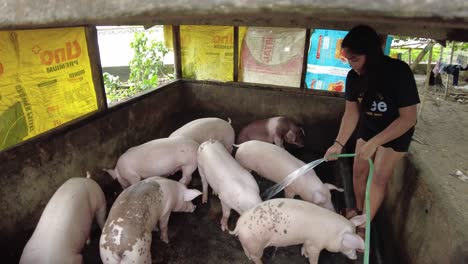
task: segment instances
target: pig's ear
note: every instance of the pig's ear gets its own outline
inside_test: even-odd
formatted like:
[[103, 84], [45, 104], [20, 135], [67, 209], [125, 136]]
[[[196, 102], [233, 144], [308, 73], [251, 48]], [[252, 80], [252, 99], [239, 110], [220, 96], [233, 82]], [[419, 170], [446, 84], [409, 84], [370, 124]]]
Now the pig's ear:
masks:
[[359, 226], [365, 223], [366, 221], [366, 215], [364, 214], [360, 214], [362, 215], [358, 215], [350, 219], [350, 220], [355, 226]]
[[345, 191], [341, 188], [339, 188], [334, 185], [328, 183], [324, 183], [325, 186], [330, 190], [336, 190], [340, 192], [341, 192]]
[[289, 131], [285, 134], [285, 138], [288, 143], [291, 143], [296, 141], [296, 134], [291, 130], [287, 130]]
[[303, 128], [301, 127], [299, 127], [302, 132], [303, 136], [305, 136], [305, 132]]
[[364, 250], [365, 246], [364, 240], [358, 235], [349, 233], [350, 232], [345, 232], [343, 235], [342, 245], [346, 248], [357, 249], [359, 249]]
[[187, 189], [185, 190], [184, 191], [184, 201], [186, 202], [191, 201], [198, 196], [202, 194], [199, 190], [193, 189]]
[[321, 192], [317, 191], [313, 193], [312, 196], [313, 203], [318, 204], [323, 204], [326, 200], [326, 196]]

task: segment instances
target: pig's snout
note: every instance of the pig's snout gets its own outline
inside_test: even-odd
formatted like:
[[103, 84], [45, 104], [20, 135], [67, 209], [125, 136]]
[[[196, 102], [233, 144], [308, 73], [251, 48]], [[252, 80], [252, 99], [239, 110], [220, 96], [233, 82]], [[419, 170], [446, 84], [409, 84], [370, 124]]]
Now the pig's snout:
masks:
[[342, 252], [350, 259], [353, 260], [357, 259], [357, 255], [356, 250], [350, 250], [346, 252]]
[[194, 212], [196, 208], [196, 205], [192, 205], [191, 211], [189, 212]]
[[187, 212], [191, 213], [195, 211], [196, 207], [193, 203], [187, 203], [184, 207], [182, 211], [183, 212]]

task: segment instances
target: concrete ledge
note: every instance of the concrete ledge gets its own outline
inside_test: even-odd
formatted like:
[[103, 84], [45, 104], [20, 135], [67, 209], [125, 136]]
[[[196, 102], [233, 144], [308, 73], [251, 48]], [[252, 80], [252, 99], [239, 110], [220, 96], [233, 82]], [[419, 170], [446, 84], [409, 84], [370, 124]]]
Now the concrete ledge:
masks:
[[443, 177], [439, 177], [432, 172], [429, 165], [414, 152], [406, 157], [398, 166], [389, 184], [386, 197], [378, 221], [379, 227], [385, 240], [383, 240], [386, 263], [466, 263], [468, 256], [468, 234], [467, 199], [463, 202], [459, 199], [462, 195], [453, 193], [443, 181]]
[[429, 37], [436, 39], [456, 39], [462, 41], [467, 38], [468, 20], [468, 13], [465, 0], [452, 0], [449, 5], [445, 1], [433, 0], [402, 0], [386, 1], [358, 0], [350, 1], [342, 0], [338, 1], [320, 0], [292, 0], [280, 1], [262, 0], [252, 1], [206, 0], [197, 1], [179, 0], [168, 1], [158, 0], [141, 0], [136, 6], [134, 1], [128, 0], [103, 0], [99, 1], [77, 0], [68, 0], [58, 1], [53, 0], [29, 1], [6, 0], [2, 2], [0, 10], [0, 29], [77, 26], [82, 25], [108, 25], [193, 24], [267, 26], [322, 28], [339, 29], [348, 29], [357, 23], [366, 23], [376, 27], [380, 33], [408, 36]]

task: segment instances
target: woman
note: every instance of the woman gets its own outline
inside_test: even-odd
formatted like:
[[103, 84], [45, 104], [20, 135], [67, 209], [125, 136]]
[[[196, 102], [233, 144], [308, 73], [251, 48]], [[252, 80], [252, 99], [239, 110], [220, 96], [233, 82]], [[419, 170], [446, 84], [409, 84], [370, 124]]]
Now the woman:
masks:
[[[353, 183], [357, 209], [347, 212], [348, 217], [361, 213], [364, 207], [365, 191], [369, 169], [368, 158], [373, 159], [375, 167], [370, 193], [370, 214], [372, 219], [380, 206], [384, 197], [387, 183], [392, 174], [397, 163], [406, 153], [413, 135], [416, 122], [417, 110], [417, 104], [420, 102], [413, 74], [408, 65], [404, 62], [384, 56], [379, 35], [370, 27], [361, 25], [354, 28], [347, 34], [342, 43], [342, 48], [351, 68], [347, 75], [345, 96], [346, 100], [345, 110], [338, 135], [333, 145], [327, 150], [325, 157], [330, 160], [335, 159], [329, 156], [333, 154], [339, 154], [353, 132], [357, 128], [357, 138], [353, 168]], [[364, 237], [364, 227], [358, 227], [358, 234]]]

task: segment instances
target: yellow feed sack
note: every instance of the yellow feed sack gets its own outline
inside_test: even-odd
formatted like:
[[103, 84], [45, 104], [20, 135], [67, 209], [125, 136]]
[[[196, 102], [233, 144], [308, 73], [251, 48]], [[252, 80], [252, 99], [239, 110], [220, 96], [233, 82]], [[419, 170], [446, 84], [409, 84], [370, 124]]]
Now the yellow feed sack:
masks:
[[0, 149], [3, 149], [81, 116], [99, 109], [93, 84], [84, 27], [55, 29], [4, 31], [0, 32]]

